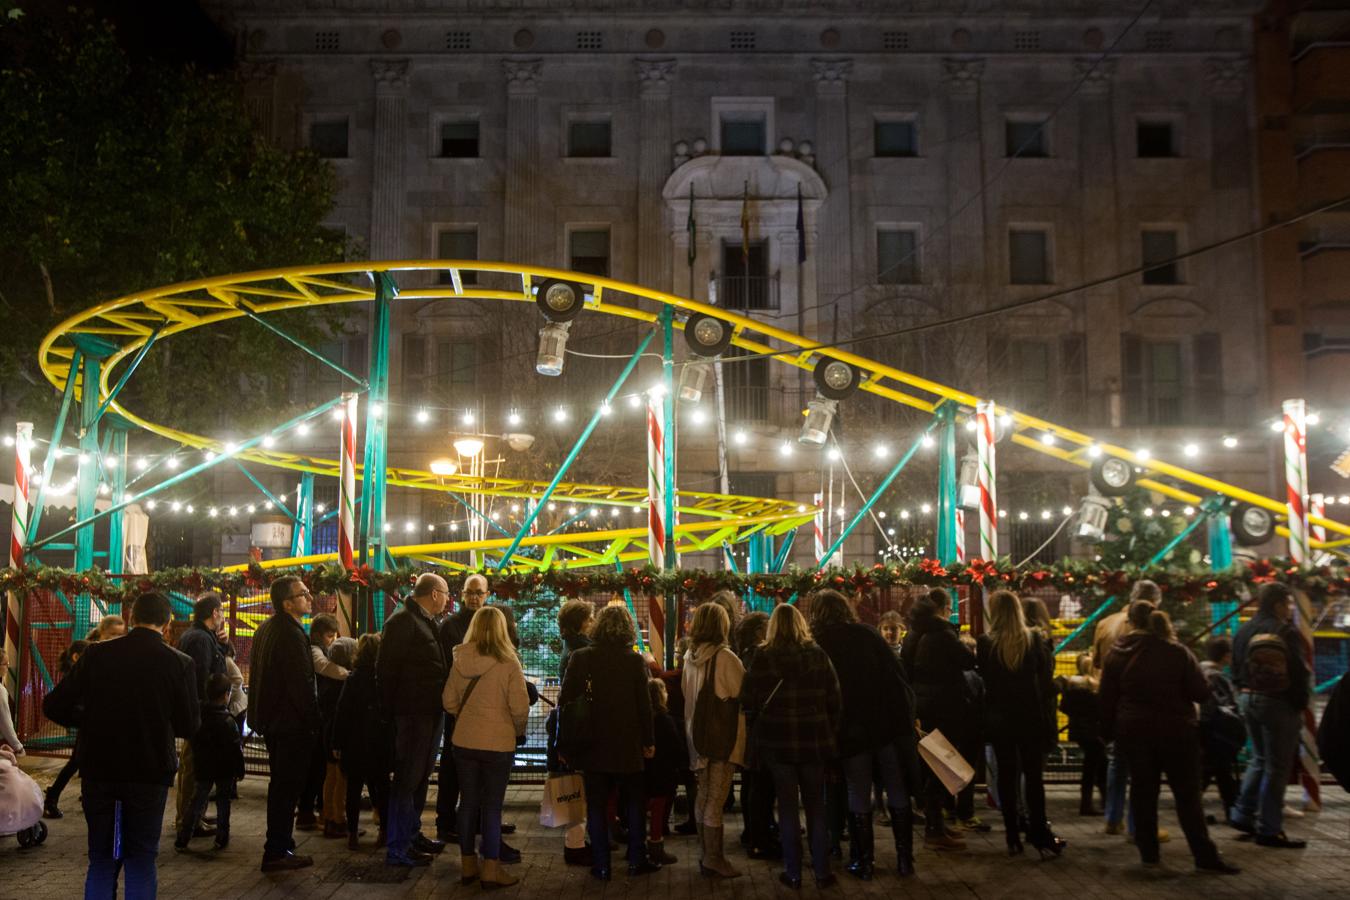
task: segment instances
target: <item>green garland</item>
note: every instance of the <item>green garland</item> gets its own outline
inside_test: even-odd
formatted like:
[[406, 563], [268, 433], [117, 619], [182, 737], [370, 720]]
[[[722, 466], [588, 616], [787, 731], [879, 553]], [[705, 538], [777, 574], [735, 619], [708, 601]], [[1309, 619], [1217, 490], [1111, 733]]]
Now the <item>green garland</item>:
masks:
[[[930, 558], [816, 571], [796, 569], [774, 574], [685, 569], [665, 571], [648, 566], [620, 571], [554, 570], [500, 574], [485, 570], [495, 596], [508, 600], [526, 598], [545, 591], [567, 597], [628, 591], [640, 595], [688, 594], [701, 597], [723, 589], [782, 602], [825, 587], [852, 593], [896, 586], [954, 587], [978, 585], [987, 590], [1050, 588], [1088, 600], [1125, 595], [1133, 581], [1144, 577], [1156, 581], [1168, 597], [1181, 602], [1234, 600], [1263, 583], [1280, 581], [1309, 594], [1314, 600], [1350, 593], [1350, 566], [1298, 566], [1285, 559], [1264, 559], [1237, 565], [1221, 574], [1185, 566], [1107, 569], [1084, 560], [1065, 560], [1053, 565], [1016, 568], [1005, 559], [994, 561], [973, 560], [947, 567]], [[316, 595], [372, 589], [392, 594], [406, 594], [420, 569], [405, 566], [379, 573], [366, 566], [349, 571], [334, 563], [307, 569], [265, 569], [254, 564], [245, 572], [224, 572], [218, 569], [182, 567], [117, 578], [97, 569], [80, 572], [51, 567], [0, 569], [0, 591], [22, 593], [36, 589], [60, 591], [68, 595], [88, 594], [105, 602], [121, 602], [148, 590], [171, 591], [192, 595], [212, 590], [235, 596], [264, 593], [274, 579], [287, 575], [299, 576]]]

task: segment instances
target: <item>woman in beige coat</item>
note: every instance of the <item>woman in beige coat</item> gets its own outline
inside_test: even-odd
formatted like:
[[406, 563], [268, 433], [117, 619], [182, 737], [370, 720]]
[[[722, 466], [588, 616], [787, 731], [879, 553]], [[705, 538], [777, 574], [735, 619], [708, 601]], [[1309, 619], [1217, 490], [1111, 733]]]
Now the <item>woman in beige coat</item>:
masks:
[[474, 839], [481, 823], [482, 843], [481, 883], [485, 889], [514, 885], [519, 880], [506, 874], [500, 866], [502, 808], [518, 736], [525, 734], [529, 710], [529, 701], [523, 670], [508, 633], [505, 617], [499, 609], [485, 605], [474, 614], [463, 642], [454, 649], [454, 663], [443, 692], [443, 707], [455, 720], [452, 745], [461, 796], [457, 819], [462, 859], [462, 883], [469, 884], [480, 877]]
[[722, 811], [732, 783], [735, 767], [743, 765], [746, 739], [745, 716], [739, 716], [737, 736], [728, 759], [709, 759], [700, 755], [694, 745], [693, 729], [700, 692], [715, 660], [714, 691], [719, 699], [739, 698], [745, 672], [742, 664], [728, 644], [729, 618], [722, 605], [709, 601], [696, 609], [690, 628], [690, 648], [685, 656], [682, 678], [682, 690], [685, 701], [685, 721], [689, 750], [690, 767], [697, 775], [698, 785], [695, 815], [703, 841], [703, 854], [699, 869], [705, 877], [735, 878], [742, 874], [727, 861], [723, 851], [723, 828]]

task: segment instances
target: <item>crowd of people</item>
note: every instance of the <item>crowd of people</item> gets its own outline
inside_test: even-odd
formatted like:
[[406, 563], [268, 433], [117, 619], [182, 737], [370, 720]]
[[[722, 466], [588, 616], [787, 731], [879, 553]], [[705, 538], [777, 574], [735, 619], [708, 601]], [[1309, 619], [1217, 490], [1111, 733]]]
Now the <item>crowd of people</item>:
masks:
[[[563, 860], [609, 882], [613, 851], [624, 845], [627, 875], [635, 878], [677, 863], [665, 840], [671, 834], [699, 835], [699, 873], [712, 880], [737, 878], [725, 831], [738, 772], [745, 857], [781, 861], [780, 882], [799, 889], [806, 867], [819, 888], [836, 884], [835, 857], [847, 875], [866, 881], [878, 876], [875, 824], [891, 829], [898, 877], [915, 874], [914, 836], [921, 821], [923, 847], [940, 854], [969, 852], [965, 835], [993, 830], [975, 812], [975, 780], [953, 793], [921, 763], [920, 740], [936, 731], [984, 774], [988, 805], [1000, 811], [1007, 854], [1059, 858], [1068, 847], [1047, 818], [1044, 769], [1065, 713], [1069, 739], [1081, 747], [1080, 815], [1103, 817], [1107, 835], [1127, 830], [1146, 867], [1160, 863], [1159, 791], [1165, 777], [1197, 871], [1236, 874], [1210, 836], [1201, 794], [1215, 783], [1225, 824], [1263, 848], [1304, 847], [1284, 831], [1285, 793], [1311, 692], [1288, 587], [1263, 585], [1255, 614], [1232, 638], [1211, 637], [1202, 663], [1176, 638], [1156, 584], [1139, 581], [1126, 608], [1098, 622], [1091, 651], [1077, 657], [1075, 675], [1058, 679], [1045, 605], [1002, 589], [986, 598], [988, 629], [973, 640], [953, 623], [951, 593], [936, 588], [915, 599], [906, 617], [887, 612], [876, 629], [858, 621], [851, 598], [828, 588], [765, 613], [742, 614], [739, 598], [727, 591], [705, 598], [694, 609], [671, 671], [638, 650], [637, 626], [626, 607], [570, 599], [558, 611], [560, 689], [547, 727], [549, 777], [580, 776], [586, 814], [563, 830]], [[303, 869], [314, 861], [296, 852], [295, 831], [319, 830], [360, 850], [365, 796], [389, 867], [427, 867], [450, 843], [459, 845], [461, 883], [493, 888], [517, 884], [503, 808], [512, 766], [540, 691], [525, 675], [511, 609], [490, 604], [485, 576], [469, 575], [450, 614], [451, 590], [441, 575], [422, 574], [380, 632], [344, 639], [333, 616], [313, 614], [313, 597], [301, 578], [281, 577], [270, 586], [273, 614], [255, 631], [246, 685], [225, 632], [221, 597], [205, 594], [173, 649], [169, 600], [151, 592], [130, 603], [130, 626], [113, 616], [68, 650], [43, 710], [52, 721], [77, 729], [75, 754], [47, 793], [46, 814], [60, 818], [60, 794], [78, 768], [89, 837], [88, 892], [109, 896], [124, 871], [128, 896], [154, 896], [159, 839], [168, 791], [176, 782], [174, 848], [211, 836], [219, 849], [230, 843], [230, 808], [244, 770], [244, 723], [266, 746], [268, 773], [263, 872]], [[432, 772], [437, 774], [434, 836], [422, 831]], [[670, 824], [682, 788], [689, 820]], [[1238, 780], [1239, 751], [1251, 747], [1246, 773]], [[1338, 690], [1339, 726], [1349, 720]]]

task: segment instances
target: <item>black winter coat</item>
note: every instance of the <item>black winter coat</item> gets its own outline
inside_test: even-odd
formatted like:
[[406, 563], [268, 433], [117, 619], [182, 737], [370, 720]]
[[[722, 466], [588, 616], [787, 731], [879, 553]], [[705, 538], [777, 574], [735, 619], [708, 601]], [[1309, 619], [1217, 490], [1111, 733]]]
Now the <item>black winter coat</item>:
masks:
[[43, 703], [44, 716], [59, 724], [80, 729], [79, 766], [84, 780], [172, 785], [178, 762], [175, 738], [191, 738], [201, 723], [192, 659], [166, 644], [159, 633], [147, 628], [133, 628], [123, 638], [92, 644], [67, 676], [48, 694]]
[[1198, 728], [1195, 704], [1205, 702], [1210, 696], [1208, 684], [1194, 656], [1188, 648], [1174, 640], [1165, 640], [1144, 632], [1134, 631], [1119, 639], [1105, 661], [1100, 689], [1103, 737], [1110, 740], [1120, 737], [1146, 736], [1166, 740], [1180, 739]]
[[682, 729], [671, 714], [658, 712], [654, 714], [655, 755], [651, 758], [644, 760], [644, 777], [646, 792], [649, 797], [673, 797], [681, 780], [681, 774], [688, 766], [687, 742]]
[[1350, 678], [1342, 677], [1333, 692], [1324, 711], [1317, 735], [1317, 743], [1319, 752], [1326, 767], [1345, 790], [1350, 792]]
[[569, 660], [573, 652], [592, 645], [590, 638], [583, 634], [563, 636], [563, 648], [559, 663], [559, 682], [561, 683], [565, 677]]
[[248, 700], [248, 721], [254, 731], [263, 735], [301, 733], [319, 734], [321, 728], [314, 667], [308, 637], [299, 622], [284, 612], [278, 612], [263, 623], [255, 634], [250, 652]]
[[194, 766], [194, 777], [197, 782], [209, 781], [215, 783], [238, 779], [244, 777], [244, 761], [240, 731], [234, 719], [224, 705], [208, 705], [203, 708], [201, 726], [191, 740]]
[[475, 611], [462, 606], [452, 614], [443, 618], [437, 628], [438, 637], [445, 657], [453, 667], [453, 650], [463, 641]]
[[838, 678], [828, 655], [815, 643], [785, 647], [767, 646], [756, 649], [742, 685], [740, 700], [749, 724], [749, 734], [759, 760], [766, 764], [779, 763], [793, 764], [822, 763], [838, 758], [837, 736], [842, 720], [842, 699]]
[[875, 630], [859, 623], [840, 623], [823, 628], [813, 636], [828, 656], [838, 678], [842, 701], [842, 711], [838, 734], [838, 751], [841, 758], [877, 750], [891, 743], [899, 743], [907, 773], [917, 776], [917, 750], [914, 726], [913, 692], [893, 651]]
[[641, 657], [628, 646], [593, 645], [571, 653], [558, 699], [559, 708], [586, 694], [589, 685], [592, 703], [594, 742], [580, 758], [567, 757], [569, 767], [584, 772], [635, 773], [644, 771], [643, 747], [654, 746], [654, 725], [648, 687], [648, 671]]
[[960, 721], [967, 705], [968, 689], [964, 674], [975, 667], [975, 654], [960, 641], [957, 626], [936, 616], [915, 617], [902, 643], [901, 656], [906, 675], [916, 695], [917, 716], [926, 730], [940, 727], [946, 734], [953, 731], [951, 723]]
[[392, 724], [386, 714], [374, 667], [365, 666], [354, 669], [346, 680], [342, 682], [332, 727], [332, 749], [339, 754], [342, 771], [351, 778], [380, 777], [392, 771], [394, 738]]
[[199, 701], [204, 704], [207, 680], [211, 674], [225, 674], [224, 652], [216, 635], [200, 624], [195, 623], [179, 637], [177, 649], [193, 659], [196, 676]]
[[449, 675], [449, 664], [434, 622], [413, 599], [409, 598], [385, 623], [377, 674], [386, 710], [391, 715], [438, 715], [443, 712], [442, 693]]
[[1009, 737], [1023, 740], [1034, 737], [1040, 740], [1047, 752], [1051, 747], [1045, 740], [1055, 727], [1051, 717], [1053, 706], [1047, 708], [1046, 697], [1053, 697], [1053, 659], [1046, 651], [1046, 644], [1038, 638], [1039, 632], [1033, 628], [1029, 645], [1017, 670], [1007, 668], [996, 651], [990, 635], [981, 635], [977, 640], [977, 667], [985, 685], [986, 733], [990, 739]]
[[1060, 691], [1059, 709], [1068, 717], [1068, 736], [1070, 740], [1080, 743], [1090, 743], [1101, 740], [1099, 703], [1097, 693], [1087, 682], [1081, 679], [1063, 680]]

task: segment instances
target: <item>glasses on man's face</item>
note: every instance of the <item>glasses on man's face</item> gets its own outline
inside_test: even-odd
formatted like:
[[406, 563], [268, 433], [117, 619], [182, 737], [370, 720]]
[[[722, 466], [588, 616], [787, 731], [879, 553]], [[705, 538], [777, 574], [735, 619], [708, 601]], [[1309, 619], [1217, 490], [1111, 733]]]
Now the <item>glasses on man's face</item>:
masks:
[[463, 596], [468, 597], [482, 597], [486, 596], [486, 592], [481, 590], [467, 590], [463, 592]]
[[289, 599], [296, 600], [303, 598], [313, 599], [312, 593], [308, 590], [303, 590], [292, 595]]

